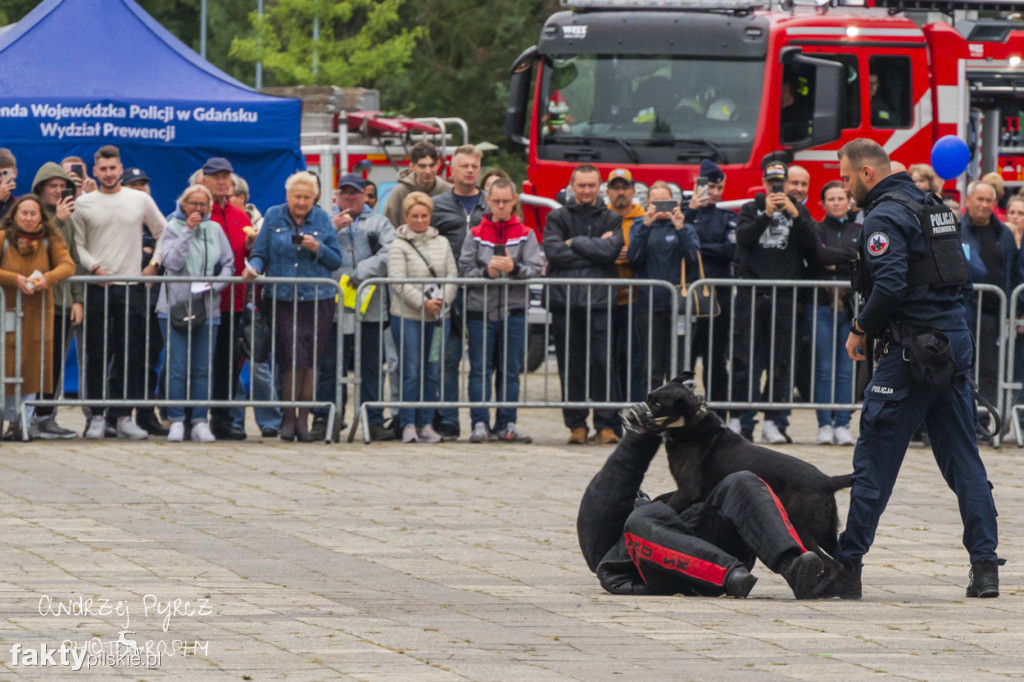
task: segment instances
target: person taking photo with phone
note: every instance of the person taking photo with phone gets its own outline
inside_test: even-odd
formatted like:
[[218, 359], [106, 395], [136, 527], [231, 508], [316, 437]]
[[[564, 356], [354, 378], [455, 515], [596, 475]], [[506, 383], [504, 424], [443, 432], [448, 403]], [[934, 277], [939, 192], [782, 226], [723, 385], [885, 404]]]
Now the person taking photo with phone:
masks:
[[[737, 276], [746, 280], [789, 280], [801, 278], [804, 260], [813, 261], [816, 250], [814, 222], [804, 205], [797, 202], [784, 191], [788, 168], [785, 163], [770, 155], [763, 162], [763, 191], [741, 208], [737, 229]], [[737, 291], [734, 310], [736, 332], [732, 346], [732, 401], [760, 402], [761, 371], [768, 370], [767, 390], [770, 402], [787, 402], [791, 399], [790, 360], [794, 328], [795, 302], [792, 288], [776, 290], [766, 287], [740, 286]], [[765, 410], [762, 443], [777, 444], [790, 441], [785, 433], [788, 411]], [[728, 426], [753, 441], [754, 411], [745, 409], [740, 417], [731, 419]]]
[[[45, 212], [64, 239], [78, 275], [84, 274], [75, 244], [74, 228], [71, 219], [77, 192], [73, 179], [58, 163], [46, 162], [37, 172], [32, 184], [33, 193], [37, 195]], [[81, 283], [63, 280], [53, 288], [54, 304], [54, 342], [52, 346], [52, 363], [55, 382], [62, 378], [61, 371], [74, 328], [82, 324], [84, 313], [84, 289]], [[76, 437], [76, 432], [59, 426], [56, 421], [56, 408], [52, 406], [38, 406], [35, 411], [35, 418], [29, 428], [33, 438], [50, 439], [67, 439]], [[58, 384], [52, 393], [44, 392], [42, 397], [49, 401], [63, 393]]]
[[[700, 245], [699, 250], [705, 278], [724, 279], [733, 277], [733, 261], [736, 249], [736, 231], [739, 217], [735, 211], [720, 208], [716, 205], [721, 199], [726, 183], [726, 174], [711, 159], [702, 159], [695, 188], [683, 210], [686, 225], [693, 227]], [[692, 355], [702, 357], [702, 380], [710, 401], [726, 401], [729, 388], [728, 352], [729, 344], [729, 320], [732, 307], [731, 287], [716, 287], [714, 290], [721, 312], [713, 324], [709, 318], [700, 318], [696, 322], [691, 343]], [[727, 416], [726, 410], [718, 413], [724, 420]]]
[[8, 149], [4, 148], [0, 148], [0, 219], [2, 219], [14, 204], [16, 200], [14, 194], [16, 187], [17, 170], [16, 159], [13, 153]]
[[[693, 281], [698, 278], [697, 255], [699, 244], [695, 230], [687, 225], [679, 203], [672, 199], [670, 186], [662, 180], [651, 184], [647, 211], [642, 222], [634, 227], [627, 255], [639, 279], [659, 279], [678, 286], [682, 280], [682, 261], [686, 259], [688, 280]], [[640, 289], [633, 325], [641, 342], [635, 350], [644, 360], [644, 374], [647, 393], [672, 379], [670, 360], [672, 353], [676, 353], [678, 370], [683, 367], [681, 353], [682, 345], [672, 323], [671, 311], [673, 305], [678, 305], [676, 298], [663, 288]]]

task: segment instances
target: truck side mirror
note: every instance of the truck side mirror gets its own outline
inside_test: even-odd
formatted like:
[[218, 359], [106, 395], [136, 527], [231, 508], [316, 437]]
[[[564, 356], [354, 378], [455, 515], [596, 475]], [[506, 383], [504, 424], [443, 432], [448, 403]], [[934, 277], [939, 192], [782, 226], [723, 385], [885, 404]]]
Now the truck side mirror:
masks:
[[841, 125], [845, 109], [844, 68], [839, 62], [809, 56], [795, 50], [787, 50], [780, 55], [781, 61], [800, 67], [803, 73], [813, 73], [813, 110], [809, 132], [805, 134], [802, 130], [792, 128], [793, 123], [783, 126], [782, 135], [784, 146], [797, 149], [816, 146], [836, 141], [841, 135]]
[[522, 52], [512, 65], [508, 102], [506, 111], [505, 126], [506, 134], [511, 142], [524, 148], [529, 147], [530, 139], [524, 136], [523, 132], [529, 113], [528, 104], [534, 66], [539, 56], [538, 46], [531, 46]]

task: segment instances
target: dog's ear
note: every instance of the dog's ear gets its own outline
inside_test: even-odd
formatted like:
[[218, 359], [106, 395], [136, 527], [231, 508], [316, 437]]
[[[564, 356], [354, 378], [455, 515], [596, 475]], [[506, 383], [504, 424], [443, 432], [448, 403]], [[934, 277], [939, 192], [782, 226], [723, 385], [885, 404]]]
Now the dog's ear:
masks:
[[672, 378], [671, 383], [676, 383], [685, 384], [694, 382], [695, 375], [694, 371], [690, 370], [686, 370], [673, 379]]

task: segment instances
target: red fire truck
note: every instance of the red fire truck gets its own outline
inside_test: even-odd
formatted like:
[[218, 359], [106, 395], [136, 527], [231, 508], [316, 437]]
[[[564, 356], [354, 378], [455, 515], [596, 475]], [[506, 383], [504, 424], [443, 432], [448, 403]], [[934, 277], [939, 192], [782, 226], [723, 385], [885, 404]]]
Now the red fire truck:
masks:
[[[823, 183], [839, 177], [836, 150], [852, 138], [869, 137], [883, 145], [893, 159], [907, 165], [928, 161], [934, 141], [949, 133], [965, 139], [973, 153], [967, 176], [998, 169], [1010, 186], [1024, 183], [1024, 137], [1020, 125], [1024, 89], [1024, 24], [1009, 18], [976, 18], [977, 10], [1021, 11], [1024, 3], [991, 1], [829, 0], [809, 3], [737, 0], [562, 0], [569, 9], [554, 14], [545, 22], [538, 44], [524, 51], [513, 65], [506, 129], [510, 139], [527, 148], [529, 167], [524, 193], [550, 199], [567, 186], [572, 168], [584, 162], [597, 166], [604, 176], [613, 167], [631, 167], [641, 195], [652, 180], [669, 180], [681, 196], [692, 190], [701, 158], [712, 158], [728, 174], [724, 199], [746, 199], [761, 186], [760, 162], [766, 154], [782, 150], [811, 172], [811, 213], [822, 213], [817, 198]], [[542, 228], [544, 209], [527, 210], [530, 221]]]

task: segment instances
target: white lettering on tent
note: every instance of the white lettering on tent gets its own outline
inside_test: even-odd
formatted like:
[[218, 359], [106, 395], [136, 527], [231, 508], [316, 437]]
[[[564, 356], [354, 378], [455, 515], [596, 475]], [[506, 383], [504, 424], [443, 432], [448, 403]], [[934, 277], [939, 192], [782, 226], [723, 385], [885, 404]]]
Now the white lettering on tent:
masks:
[[210, 122], [231, 122], [254, 123], [258, 122], [258, 113], [253, 111], [247, 111], [244, 107], [217, 109], [210, 107], [196, 107], [193, 111], [193, 116], [196, 121]]
[[127, 109], [111, 104], [101, 104], [97, 103], [77, 106], [69, 106], [61, 104], [52, 105], [44, 104], [31, 104], [32, 115], [36, 118], [46, 118], [59, 121], [64, 118], [125, 118], [127, 114]]
[[174, 108], [170, 106], [159, 107], [155, 105], [151, 105], [144, 107], [134, 104], [129, 107], [129, 117], [145, 120], [157, 120], [166, 123], [173, 122]]
[[29, 114], [28, 110], [25, 106], [16, 103], [12, 105], [0, 107], [0, 118], [27, 118]]

